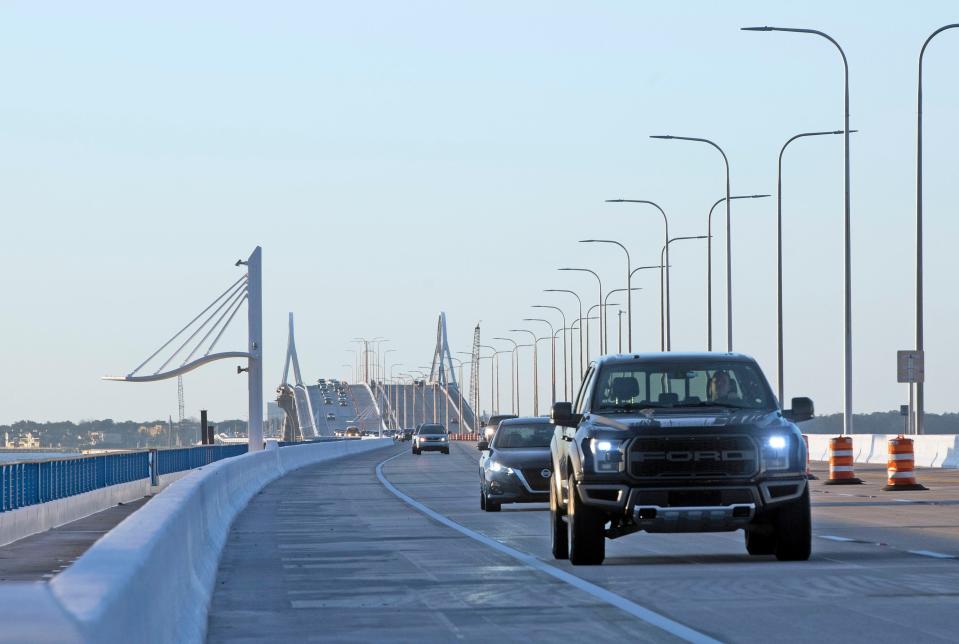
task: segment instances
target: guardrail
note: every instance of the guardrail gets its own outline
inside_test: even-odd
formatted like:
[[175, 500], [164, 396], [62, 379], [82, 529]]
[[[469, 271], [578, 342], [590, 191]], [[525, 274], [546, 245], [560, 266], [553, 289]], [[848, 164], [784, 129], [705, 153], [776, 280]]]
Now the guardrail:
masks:
[[149, 477], [150, 473], [149, 455], [146, 451], [43, 461], [14, 463], [0, 465], [0, 512], [3, 512], [79, 494], [105, 487]]
[[182, 448], [155, 450], [155, 475], [161, 475], [198, 468], [221, 459], [240, 455], [248, 452], [248, 446], [244, 444], [232, 444], [228, 445], [210, 445]]

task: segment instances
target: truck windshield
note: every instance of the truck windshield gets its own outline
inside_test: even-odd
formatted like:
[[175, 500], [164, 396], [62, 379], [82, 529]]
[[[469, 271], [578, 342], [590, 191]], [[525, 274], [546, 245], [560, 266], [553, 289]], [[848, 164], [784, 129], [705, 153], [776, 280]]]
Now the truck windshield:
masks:
[[711, 407], [758, 410], [772, 410], [778, 408], [766, 380], [756, 365], [749, 362], [695, 360], [688, 363], [644, 361], [606, 365], [598, 376], [594, 392], [592, 411], [599, 413], [623, 413], [648, 408], [678, 408]]

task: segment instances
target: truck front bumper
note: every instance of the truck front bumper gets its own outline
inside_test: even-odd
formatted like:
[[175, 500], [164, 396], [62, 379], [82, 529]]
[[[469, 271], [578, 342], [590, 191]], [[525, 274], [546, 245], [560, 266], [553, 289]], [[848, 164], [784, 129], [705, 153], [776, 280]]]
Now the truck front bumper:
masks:
[[647, 487], [624, 484], [602, 483], [581, 483], [578, 487], [584, 503], [619, 515], [636, 529], [652, 532], [695, 532], [730, 531], [746, 527], [758, 514], [795, 500], [802, 495], [807, 485], [804, 478], [770, 479], [755, 483], [736, 485], [710, 485], [692, 486], [687, 482], [675, 486]]

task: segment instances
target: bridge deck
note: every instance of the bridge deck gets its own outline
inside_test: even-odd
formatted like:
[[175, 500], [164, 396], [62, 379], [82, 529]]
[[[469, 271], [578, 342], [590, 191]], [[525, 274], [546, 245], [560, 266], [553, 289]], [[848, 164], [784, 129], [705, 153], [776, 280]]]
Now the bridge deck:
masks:
[[145, 497], [138, 500], [116, 506], [53, 529], [30, 536], [0, 547], [0, 582], [25, 581], [47, 581], [70, 565], [84, 553], [102, 536], [149, 501], [153, 497]]
[[[812, 641], [829, 632], [847, 642], [908, 641], [955, 641], [959, 627], [959, 559], [941, 558], [959, 556], [959, 471], [923, 470], [919, 478], [934, 490], [896, 494], [881, 492], [882, 467], [856, 467], [870, 485], [831, 488], [814, 481], [814, 553], [810, 562], [788, 563], [746, 555], [741, 532], [681, 535], [634, 535], [608, 543], [607, 563], [599, 567], [574, 567], [550, 558], [544, 505], [506, 506], [496, 515], [479, 511], [475, 447], [455, 443], [451, 455], [410, 456], [408, 443], [339, 463], [303, 469], [268, 486], [236, 520], [222, 559], [209, 621], [209, 641], [320, 639], [335, 641], [466, 641], [613, 640], [672, 641], [679, 626], [725, 641]], [[375, 475], [374, 467], [396, 452], [401, 456], [383, 465], [382, 472], [399, 490], [481, 538], [485, 536], [535, 558], [525, 562], [424, 515], [388, 491]], [[544, 573], [542, 566], [570, 575], [566, 581]], [[634, 612], [614, 607], [617, 596]]]

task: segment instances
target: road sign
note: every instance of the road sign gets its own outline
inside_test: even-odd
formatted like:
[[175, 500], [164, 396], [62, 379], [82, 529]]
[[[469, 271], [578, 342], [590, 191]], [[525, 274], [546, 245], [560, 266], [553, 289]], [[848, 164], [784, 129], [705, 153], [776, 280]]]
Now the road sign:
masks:
[[897, 381], [901, 383], [919, 383], [924, 382], [924, 355], [922, 351], [906, 350], [901, 350], [897, 352]]

